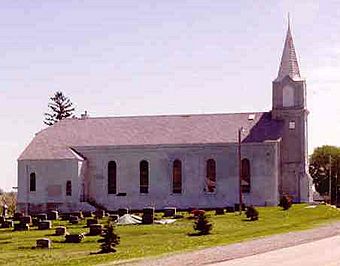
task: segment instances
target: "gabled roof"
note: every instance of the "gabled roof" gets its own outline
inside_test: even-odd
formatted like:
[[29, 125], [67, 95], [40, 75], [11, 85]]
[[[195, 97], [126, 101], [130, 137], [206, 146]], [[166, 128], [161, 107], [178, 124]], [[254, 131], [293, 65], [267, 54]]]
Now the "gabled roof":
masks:
[[262, 142], [268, 140], [278, 140], [281, 135], [282, 123], [271, 119], [271, 113], [267, 113], [247, 113], [225, 114], [183, 115], [147, 116], [123, 117], [85, 118], [83, 119], [73, 118], [65, 119], [39, 132], [18, 159], [21, 160], [62, 159], [79, 159], [75, 153], [79, 147], [94, 146], [112, 146], [116, 147], [129, 146], [164, 145], [216, 144], [234, 143], [237, 142], [237, 133], [240, 126], [245, 129], [243, 142]]
[[279, 70], [278, 75], [275, 81], [280, 81], [287, 76], [288, 76], [293, 80], [301, 80], [300, 72], [297, 58], [295, 49], [291, 32], [290, 23], [288, 18], [288, 27], [285, 42], [282, 56]]

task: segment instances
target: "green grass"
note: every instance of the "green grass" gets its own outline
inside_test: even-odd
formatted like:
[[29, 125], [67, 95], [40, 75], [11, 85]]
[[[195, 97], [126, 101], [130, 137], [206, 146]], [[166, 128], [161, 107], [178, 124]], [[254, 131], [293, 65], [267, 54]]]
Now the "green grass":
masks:
[[[268, 207], [258, 208], [260, 215], [260, 220], [253, 222], [244, 221], [245, 217], [235, 213], [219, 216], [215, 216], [212, 212], [208, 212], [210, 220], [213, 224], [212, 234], [205, 236], [187, 236], [192, 232], [193, 220], [185, 218], [168, 225], [134, 225], [117, 227], [117, 231], [121, 238], [121, 244], [117, 247], [118, 252], [114, 254], [100, 254], [93, 255], [89, 253], [99, 251], [98, 236], [88, 236], [79, 244], [63, 243], [65, 237], [53, 236], [54, 230], [41, 231], [33, 229], [27, 232], [16, 232], [4, 229], [0, 229], [0, 264], [13, 265], [92, 265], [147, 256], [152, 256], [213, 246], [233, 243], [268, 235], [307, 229], [322, 224], [340, 219], [340, 211], [330, 207], [322, 205], [312, 208], [304, 208], [308, 205], [295, 205], [286, 212], [277, 207]], [[84, 228], [85, 222], [78, 225], [69, 225], [67, 221], [55, 221], [53, 225], [65, 225], [70, 233], [83, 232], [88, 232], [88, 228]], [[36, 239], [46, 236], [52, 240], [52, 249], [46, 250], [33, 249]]]

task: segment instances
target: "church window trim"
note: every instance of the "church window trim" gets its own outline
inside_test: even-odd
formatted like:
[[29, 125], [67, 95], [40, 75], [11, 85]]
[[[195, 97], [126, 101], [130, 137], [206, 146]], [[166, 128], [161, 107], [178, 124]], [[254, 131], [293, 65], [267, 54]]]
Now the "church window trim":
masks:
[[172, 194], [182, 194], [183, 190], [183, 164], [181, 160], [179, 159], [175, 159], [172, 164]]
[[242, 193], [250, 193], [251, 191], [251, 167], [250, 160], [247, 158], [243, 158], [241, 161], [241, 169], [242, 167], [241, 176], [241, 187]]
[[33, 173], [30, 173], [29, 180], [29, 191], [32, 192], [36, 192], [36, 176], [35, 172], [31, 172]]
[[140, 193], [143, 194], [148, 194], [149, 192], [149, 174], [150, 170], [149, 163], [147, 160], [143, 160], [139, 162], [140, 180]]
[[216, 192], [216, 160], [211, 158], [210, 157], [207, 161], [206, 159], [205, 168], [205, 178], [204, 191], [208, 194], [215, 194]]
[[66, 196], [72, 196], [72, 181], [71, 180], [67, 180], [66, 185]]
[[108, 194], [117, 194], [117, 163], [114, 161], [109, 161], [108, 166], [108, 177], [107, 181], [108, 187]]

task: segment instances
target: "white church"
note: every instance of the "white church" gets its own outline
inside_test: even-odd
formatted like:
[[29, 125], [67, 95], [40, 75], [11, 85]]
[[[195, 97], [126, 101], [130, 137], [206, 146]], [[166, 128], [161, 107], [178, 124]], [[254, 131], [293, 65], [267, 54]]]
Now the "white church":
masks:
[[[264, 112], [217, 114], [143, 116], [121, 117], [91, 117], [84, 115], [80, 118], [71, 118], [65, 119], [37, 133], [18, 159], [18, 210], [31, 213], [55, 209], [60, 211], [93, 210], [96, 206], [113, 211], [120, 208], [141, 209], [150, 205], [159, 210], [170, 206], [181, 209], [192, 208], [210, 208], [232, 206], [239, 201], [239, 191], [241, 190], [245, 204], [262, 205], [277, 205], [281, 194], [287, 193], [292, 196], [295, 202], [310, 202], [312, 181], [308, 173], [306, 86], [305, 80], [301, 77], [289, 25], [278, 74], [272, 83], [272, 110]], [[241, 141], [237, 140], [242, 128]], [[241, 147], [240, 159], [238, 155], [238, 147]], [[243, 180], [239, 186], [240, 175]]]

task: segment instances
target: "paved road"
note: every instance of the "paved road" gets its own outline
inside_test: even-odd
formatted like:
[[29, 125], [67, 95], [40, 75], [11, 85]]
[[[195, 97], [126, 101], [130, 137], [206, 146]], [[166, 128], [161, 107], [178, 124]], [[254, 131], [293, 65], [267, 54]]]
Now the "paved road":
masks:
[[298, 265], [305, 266], [303, 265], [314, 266], [331, 266], [340, 265], [340, 235], [295, 246], [280, 249], [260, 254], [227, 261], [213, 264], [208, 264], [212, 266], [245, 266], [243, 265], [251, 266], [258, 266], [262, 265], [271, 266], [277, 265], [284, 266]]

